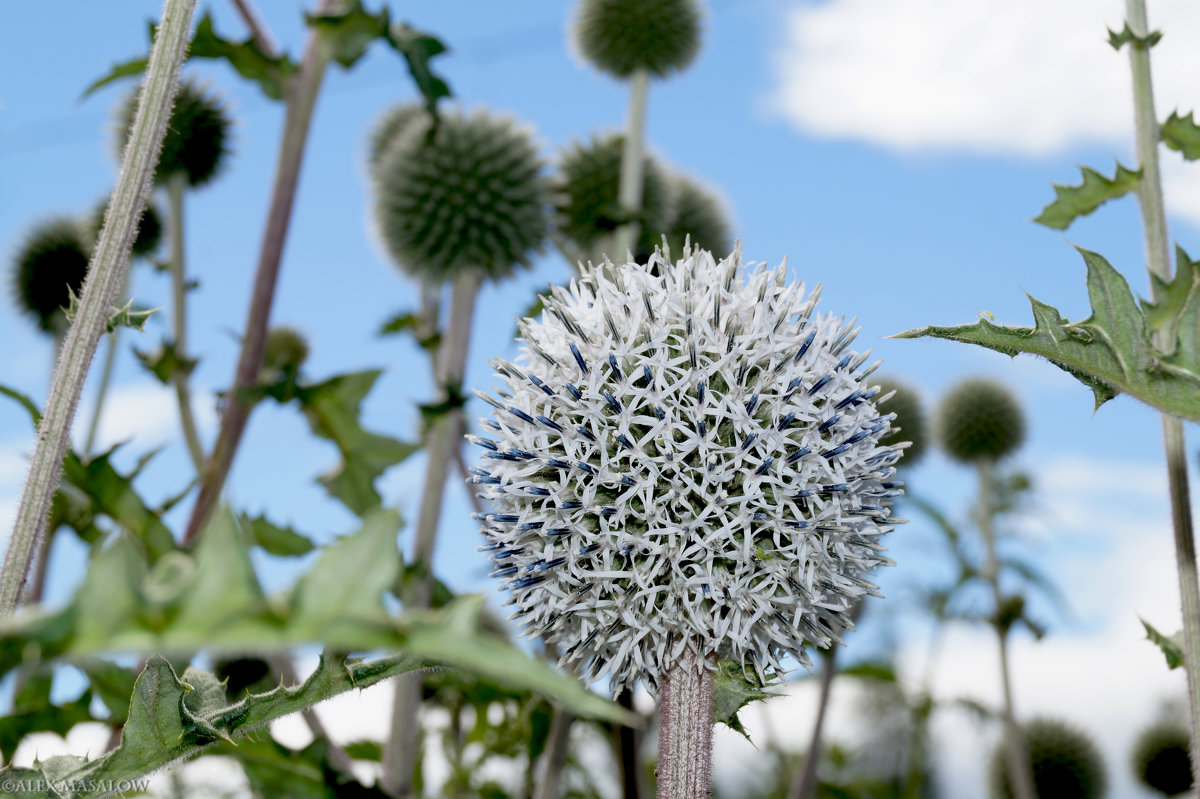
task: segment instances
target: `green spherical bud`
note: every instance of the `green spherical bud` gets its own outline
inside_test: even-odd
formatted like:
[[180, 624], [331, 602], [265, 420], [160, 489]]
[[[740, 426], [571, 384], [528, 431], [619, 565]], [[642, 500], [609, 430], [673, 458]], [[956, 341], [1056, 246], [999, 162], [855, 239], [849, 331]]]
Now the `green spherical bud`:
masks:
[[689, 239], [692, 246], [724, 255], [732, 251], [733, 247], [730, 237], [727, 216], [719, 198], [712, 192], [686, 176], [676, 176], [670, 181], [672, 214], [671, 221], [665, 234], [672, 254], [681, 253], [685, 241]]
[[1191, 790], [1193, 786], [1190, 751], [1190, 735], [1185, 725], [1164, 720], [1149, 727], [1140, 735], [1133, 748], [1132, 763], [1135, 776], [1146, 786], [1167, 796], [1174, 796]]
[[93, 243], [84, 225], [75, 219], [67, 217], [56, 217], [35, 226], [18, 250], [15, 258], [13, 283], [17, 300], [23, 309], [35, 318], [39, 328], [51, 332], [64, 332], [67, 321], [62, 309], [69, 306], [71, 294], [80, 295], [87, 273]]
[[687, 67], [697, 55], [700, 43], [700, 12], [695, 0], [582, 0], [573, 27], [573, 39], [583, 56], [601, 70], [622, 79], [642, 68], [659, 77]]
[[305, 337], [293, 328], [281, 326], [269, 330], [265, 343], [262, 369], [264, 376], [271, 378], [268, 382], [282, 374], [297, 374], [309, 355], [309, 348]]
[[904, 466], [911, 466], [918, 462], [925, 452], [927, 444], [927, 429], [925, 416], [917, 391], [904, 382], [885, 377], [880, 377], [872, 381], [879, 386], [878, 396], [882, 397], [894, 392], [893, 396], [876, 404], [881, 413], [895, 413], [897, 418], [891, 423], [891, 433], [880, 441], [886, 445], [907, 441], [911, 443], [900, 462]]
[[[132, 246], [132, 255], [137, 256], [147, 256], [151, 254], [157, 249], [162, 237], [163, 225], [160, 216], [152, 204], [148, 204], [143, 213]], [[98, 241], [109, 202], [106, 197], [97, 207], [93, 214], [91, 228], [93, 232], [93, 240]]]
[[383, 114], [375, 124], [370, 134], [368, 144], [368, 167], [372, 172], [376, 171], [389, 145], [401, 137], [411, 122], [422, 120], [428, 121], [428, 113], [422, 105], [402, 104], [393, 107]]
[[[624, 139], [619, 135], [606, 135], [592, 140], [586, 144], [575, 143], [560, 156], [555, 207], [558, 229], [581, 248], [589, 250], [621, 225], [633, 220], [621, 207], [619, 201], [620, 169]], [[634, 253], [653, 253], [668, 225], [670, 210], [670, 196], [667, 178], [661, 167], [650, 157], [645, 158], [641, 209], [632, 217], [642, 224]]]
[[413, 120], [385, 151], [375, 173], [375, 217], [382, 238], [391, 256], [406, 272], [435, 282], [450, 281], [462, 272], [475, 271], [490, 279], [506, 278], [517, 266], [529, 266], [532, 254], [540, 249], [548, 230], [548, 187], [542, 174], [543, 164], [531, 135], [510, 119], [480, 112], [471, 115], [443, 114], [431, 133], [432, 120]]
[[[180, 84], [169, 122], [155, 176], [155, 182], [162, 186], [174, 175], [183, 173], [190, 188], [199, 187], [213, 179], [220, 170], [224, 156], [228, 153], [227, 142], [230, 121], [221, 102], [191, 80]], [[127, 97], [118, 114], [117, 159], [121, 160], [137, 106], [138, 95], [136, 91]]]
[[[1025, 746], [1030, 755], [1036, 792], [1037, 796], [1058, 799], [1098, 799], [1105, 793], [1106, 777], [1102, 756], [1089, 736], [1069, 724], [1049, 719], [1036, 719], [1023, 726]], [[1007, 755], [1003, 739], [992, 753], [989, 770], [992, 799], [1014, 799], [1009, 780]]]
[[943, 399], [938, 410], [937, 427], [938, 439], [944, 451], [953, 459], [967, 463], [983, 460], [990, 461], [997, 460], [1012, 452], [1022, 443], [1025, 432], [1025, 424], [1021, 408], [1012, 393], [1002, 384], [987, 379], [968, 379], [958, 384]]

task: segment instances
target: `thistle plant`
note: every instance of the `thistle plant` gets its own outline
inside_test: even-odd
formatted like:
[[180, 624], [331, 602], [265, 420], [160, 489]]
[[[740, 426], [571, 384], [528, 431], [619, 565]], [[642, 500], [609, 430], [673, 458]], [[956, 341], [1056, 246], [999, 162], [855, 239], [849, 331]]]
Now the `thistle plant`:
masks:
[[894, 473], [904, 445], [881, 446], [893, 417], [878, 412], [866, 354], [848, 349], [858, 329], [827, 314], [814, 314], [820, 289], [806, 296], [803, 285], [787, 284], [785, 268], [744, 267], [740, 250], [719, 262], [707, 251], [686, 251], [678, 262], [659, 252], [646, 264], [588, 266], [568, 288], [554, 288], [540, 320], [521, 321], [522, 352], [516, 363], [492, 362], [505, 387], [494, 395], [476, 392], [495, 409], [486, 435], [470, 437], [485, 452], [471, 479], [492, 508], [478, 515], [494, 570], [529, 635], [543, 637], [588, 681], [606, 676], [614, 692], [639, 681], [658, 691], [661, 714], [659, 792], [665, 798], [708, 795], [713, 675], [719, 663], [732, 662], [764, 684], [783, 669], [787, 656], [810, 666], [807, 646], [829, 647], [854, 626], [849, 614], [863, 595], [878, 593], [868, 576], [877, 565], [891, 565], [878, 539], [893, 528], [888, 500], [902, 491]]
[[[1160, 123], [1155, 107], [1150, 53], [1163, 34], [1149, 27], [1145, 0], [1125, 0], [1125, 23], [1120, 31], [1108, 31], [1113, 50], [1127, 49], [1133, 92], [1133, 125], [1137, 162], [1134, 171], [1119, 165], [1112, 181], [1085, 168], [1081, 185], [1055, 187], [1056, 197], [1034, 221], [1056, 230], [1066, 230], [1075, 220], [1128, 193], [1136, 193], [1142, 220], [1150, 298], [1137, 301], [1127, 279], [1100, 254], [1080, 248], [1087, 271], [1087, 288], [1092, 312], [1086, 319], [1070, 323], [1057, 308], [1030, 297], [1035, 327], [1000, 326], [985, 318], [971, 325], [930, 326], [901, 333], [902, 337], [930, 336], [975, 344], [1010, 355], [1025, 353], [1041, 355], [1091, 389], [1097, 408], [1123, 392], [1160, 411], [1182, 614], [1183, 661], [1187, 672], [1194, 776], [1200, 777], [1200, 617], [1200, 583], [1187, 470], [1184, 420], [1200, 421], [1200, 352], [1194, 332], [1200, 319], [1200, 266], [1177, 244], [1174, 269], [1172, 265], [1159, 153], [1162, 142], [1181, 152], [1186, 160], [1200, 159], [1200, 150], [1190, 146], [1200, 132], [1191, 112], [1182, 117], [1176, 112]], [[1150, 628], [1152, 640], [1165, 641], [1169, 638]]]
[[1190, 753], [1191, 747], [1190, 737], [1186, 726], [1171, 719], [1164, 719], [1151, 725], [1140, 734], [1134, 745], [1131, 758], [1132, 769], [1135, 777], [1148, 788], [1166, 796], [1175, 796], [1192, 790], [1193, 782]]
[[[984, 379], [967, 379], [954, 386], [943, 398], [938, 408], [936, 430], [942, 450], [953, 459], [975, 468], [978, 477], [979, 495], [975, 518], [986, 550], [986, 561], [981, 573], [991, 590], [994, 606], [992, 622], [997, 638], [1003, 700], [1004, 742], [1008, 777], [1006, 783], [1015, 799], [1038, 799], [1033, 774], [1030, 770], [1027, 749], [1017, 722], [1012, 688], [1008, 639], [1012, 625], [1023, 615], [1024, 603], [1020, 596], [1005, 596], [1000, 582], [1000, 560], [997, 553], [995, 519], [1001, 509], [995, 470], [997, 462], [1012, 453], [1023, 440], [1025, 424], [1018, 402], [1003, 385]], [[1020, 607], [1012, 610], [1019, 599]]]
[[[1064, 799], [1100, 799], [1105, 793], [1107, 781], [1103, 760], [1095, 744], [1087, 734], [1067, 723], [1054, 719], [1038, 718], [1023, 726], [1023, 735], [1027, 744], [1037, 797], [1060, 797]], [[989, 766], [990, 794], [993, 799], [1013, 799], [1017, 794], [1013, 789], [1006, 763], [1005, 747], [1001, 744], [993, 753]]]
[[694, 0], [581, 0], [572, 27], [572, 38], [581, 54], [601, 71], [630, 84], [629, 108], [622, 148], [618, 200], [621, 210], [631, 218], [617, 230], [606, 250], [621, 261], [638, 240], [639, 226], [636, 216], [643, 206], [643, 184], [645, 121], [650, 76], [664, 78], [689, 66], [699, 52], [700, 34], [699, 10]]
[[[424, 111], [399, 126], [393, 110], [378, 125], [371, 146], [390, 136], [373, 168], [376, 227], [396, 265], [425, 284], [435, 286], [453, 283], [449, 317], [435, 357], [436, 403], [448, 409], [426, 429], [426, 475], [412, 548], [412, 561], [425, 572], [405, 593], [406, 608], [428, 608], [434, 585], [432, 566], [447, 471], [462, 436], [461, 388], [477, 293], [483, 280], [502, 280], [519, 267], [528, 265], [547, 234], [549, 193], [532, 135], [509, 118], [478, 111], [472, 114], [441, 114], [436, 122]], [[421, 680], [415, 675], [399, 681], [395, 696], [390, 739], [384, 754], [384, 787], [395, 796], [408, 795], [416, 763], [418, 714], [421, 701]]]

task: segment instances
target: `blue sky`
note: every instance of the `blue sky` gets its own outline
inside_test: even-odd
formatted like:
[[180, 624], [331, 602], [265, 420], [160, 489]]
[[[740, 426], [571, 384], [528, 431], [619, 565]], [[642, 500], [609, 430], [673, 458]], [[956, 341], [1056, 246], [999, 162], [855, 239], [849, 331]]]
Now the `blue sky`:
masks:
[[[1071, 243], [1102, 252], [1144, 292], [1140, 220], [1132, 197], [1110, 205], [1061, 234], [1029, 222], [1053, 196], [1050, 182], [1075, 182], [1079, 163], [1111, 172], [1114, 156], [1130, 165], [1132, 125], [1124, 58], [1107, 47], [1104, 27], [1120, 25], [1120, 4], [979, 1], [950, 8], [931, 0], [828, 0], [822, 3], [710, 0], [701, 55], [687, 73], [652, 85], [647, 128], [650, 147], [663, 161], [720, 189], [749, 258], [774, 262], [785, 256], [800, 280], [824, 283], [823, 308], [860, 318], [859, 345], [886, 359], [884, 371], [918, 386], [929, 404], [963, 375], [989, 375], [1010, 384], [1028, 410], [1030, 435], [1018, 461], [1037, 481], [1039, 513], [1028, 521], [1025, 548], [1059, 578], [1073, 610], [1068, 619], [1044, 609], [1054, 632], [1044, 643], [1017, 646], [1018, 698], [1030, 714], [1043, 702], [1091, 727], [1108, 721], [1083, 697], [1063, 699], [1063, 670], [1078, 669], [1095, 691], [1123, 691], [1123, 732], [1103, 736], [1118, 796], [1139, 796], [1123, 776], [1128, 740], [1164, 699], [1182, 695], [1179, 682], [1138, 637], [1137, 612], [1171, 630], [1178, 626], [1160, 466], [1160, 425], [1155, 413], [1123, 397], [1092, 413], [1091, 393], [1049, 366], [943, 342], [884, 340], [887, 335], [928, 323], [966, 323], [986, 309], [1006, 323], [1029, 323], [1026, 291], [1076, 319], [1087, 315], [1082, 263]], [[414, 404], [430, 396], [427, 364], [409, 341], [374, 335], [383, 319], [414, 304], [413, 286], [389, 263], [369, 231], [370, 199], [364, 166], [365, 134], [382, 110], [415, 94], [400, 58], [379, 46], [350, 73], [332, 68], [318, 102], [273, 318], [304, 330], [312, 344], [311, 377], [377, 366], [387, 370], [366, 405], [367, 426], [405, 438], [415, 434]], [[112, 115], [128, 84], [79, 100], [84, 87], [114, 63], [143, 52], [157, 2], [15, 5], [0, 35], [0, 253], [9, 261], [29, 224], [51, 214], [88, 212], [110, 189], [115, 176]], [[441, 37], [452, 51], [435, 62], [463, 107], [509, 112], [534, 129], [548, 159], [573, 140], [623, 126], [626, 89], [579, 62], [565, 42], [570, 3], [465, 2], [393, 4], [393, 15]], [[211, 395], [230, 381], [268, 198], [282, 119], [282, 110], [219, 64], [193, 63], [185, 70], [225, 98], [236, 121], [229, 167], [219, 181], [187, 197], [188, 269], [201, 284], [190, 305], [203, 437], [210, 443], [216, 430]], [[312, 439], [294, 407], [256, 410], [229, 483], [228, 500], [324, 539], [351, 528], [352, 518], [311, 481], [337, 458], [330, 446]], [[127, 350], [154, 347], [169, 322], [165, 313], [144, 335], [123, 337], [112, 416], [102, 425], [109, 442], [132, 437], [126, 457], [167, 444], [141, 485], [150, 497], [166, 496], [187, 481], [188, 468], [168, 390], [154, 386]], [[536, 287], [568, 277], [570, 266], [550, 252], [531, 270], [481, 296], [468, 374], [471, 386], [492, 383], [484, 358], [516, 351], [504, 343]], [[1161, 117], [1200, 104], [1186, 77], [1196, 74], [1200, 14], [1172, 0], [1151, 6], [1151, 22], [1168, 33], [1155, 52]], [[6, 300], [0, 304], [1, 381], [40, 399], [46, 394], [51, 347]], [[485, 563], [469, 553], [476, 541], [462, 490], [448, 492], [439, 566], [461, 588], [484, 588]], [[10, 526], [32, 437], [18, 407], [0, 404], [0, 523]], [[1200, 250], [1200, 170], [1164, 153], [1173, 236], [1195, 255]], [[972, 483], [943, 460], [934, 456], [910, 474], [914, 488], [951, 509], [966, 509]], [[883, 576], [885, 590], [898, 595], [929, 565], [919, 552], [929, 535], [916, 523], [894, 535], [898, 568]], [[300, 2], [264, 2], [259, 7], [278, 42], [296, 55], [301, 47]], [[386, 500], [414, 512], [423, 464], [415, 458], [382, 481]], [[155, 307], [169, 302], [167, 280], [138, 266], [132, 282], [136, 300]], [[963, 630], [947, 645], [946, 663], [966, 662], [991, 640]], [[862, 634], [866, 642], [896, 641], [904, 659], [919, 628], [907, 623]], [[204, 2], [227, 37], [246, 35], [230, 3]], [[984, 659], [976, 684], [945, 683], [982, 698], [996, 697], [991, 659]], [[962, 765], [992, 739], [985, 729], [946, 759]], [[55, 554], [55, 573], [77, 570], [80, 548], [66, 543]], [[947, 765], [945, 780], [972, 792], [971, 767]], [[284, 586], [295, 569], [272, 563], [269, 578]], [[955, 742], [976, 728], [955, 721], [943, 731]], [[52, 582], [52, 596], [62, 596], [70, 580]], [[92, 386], [80, 407], [86, 422]]]

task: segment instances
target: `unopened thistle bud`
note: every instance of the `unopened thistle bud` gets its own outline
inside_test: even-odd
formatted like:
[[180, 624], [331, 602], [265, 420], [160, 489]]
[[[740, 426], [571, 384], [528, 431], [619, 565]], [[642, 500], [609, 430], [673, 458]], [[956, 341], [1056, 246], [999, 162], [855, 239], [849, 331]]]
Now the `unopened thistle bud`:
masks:
[[[186, 178], [187, 185], [193, 188], [206, 184], [218, 174], [228, 151], [228, 133], [230, 122], [223, 104], [193, 81], [185, 81], [180, 84], [172, 110], [155, 175], [155, 182], [162, 185], [174, 175], [182, 173]], [[138, 101], [138, 94], [136, 90], [128, 96], [118, 113], [117, 159], [121, 161]]]
[[[717, 253], [728, 253], [732, 248], [727, 215], [719, 199], [713, 192], [687, 176], [672, 175], [668, 180], [669, 202], [670, 209], [668, 221], [661, 233], [666, 237], [670, 253], [682, 252], [685, 242], [689, 241], [693, 247]], [[647, 260], [650, 251], [643, 254], [639, 251], [637, 260]], [[647, 231], [660, 242], [662, 237], [653, 235], [655, 231]]]
[[494, 570], [530, 634], [544, 637], [589, 680], [606, 674], [616, 689], [640, 680], [653, 686], [688, 648], [701, 660], [735, 660], [763, 680], [789, 655], [808, 666], [807, 646], [829, 647], [854, 626], [849, 613], [865, 594], [878, 595], [869, 572], [890, 564], [879, 539], [893, 528], [889, 499], [902, 492], [894, 471], [901, 449], [881, 444], [893, 417], [877, 410], [868, 354], [849, 349], [858, 328], [830, 314], [814, 314], [818, 294], [786, 281], [785, 268], [743, 267], [740, 250], [719, 262], [707, 251], [685, 252], [681, 260], [583, 267], [581, 277], [551, 291], [540, 319], [520, 322], [524, 350], [515, 363], [491, 362], [505, 388], [479, 396], [495, 408], [484, 435], [469, 437], [484, 453], [470, 480], [492, 508], [478, 516]]
[[937, 421], [939, 442], [947, 455], [960, 462], [971, 463], [981, 460], [995, 461], [1013, 452], [1024, 441], [1025, 423], [1020, 406], [1008, 388], [999, 383], [984, 379], [968, 379], [960, 383], [945, 396], [940, 404]]
[[648, 254], [659, 244], [670, 220], [670, 201], [667, 177], [655, 159], [645, 158], [641, 210], [631, 216], [619, 204], [620, 167], [624, 140], [622, 136], [611, 134], [594, 138], [586, 143], [574, 143], [562, 153], [559, 163], [555, 204], [558, 230], [587, 251], [621, 225], [636, 220], [641, 226], [636, 251]]
[[[148, 256], [156, 250], [160, 242], [163, 228], [161, 218], [153, 205], [147, 205], [141, 218], [132, 246], [131, 251], [134, 256]], [[91, 218], [91, 228], [93, 232], [93, 239], [98, 241], [110, 200], [106, 197], [97, 207]]]
[[375, 217], [381, 237], [394, 261], [408, 272], [435, 282], [451, 281], [460, 272], [476, 270], [492, 280], [506, 277], [518, 266], [528, 266], [533, 252], [539, 251], [547, 232], [549, 192], [542, 171], [543, 165], [531, 135], [509, 119], [475, 111], [471, 116], [443, 113], [435, 129], [430, 118], [412, 120], [386, 149], [375, 169]]
[[[1037, 797], [1059, 797], [1075, 799], [1097, 799], [1104, 795], [1107, 780], [1103, 760], [1090, 736], [1071, 725], [1054, 719], [1035, 719], [1023, 726], [1025, 747], [1030, 757]], [[990, 763], [991, 796], [995, 799], [1013, 799], [1008, 773], [1008, 761], [1003, 740], [994, 751]]]
[[890, 394], [891, 398], [883, 399], [877, 403], [882, 410], [895, 414], [896, 419], [892, 426], [893, 431], [883, 442], [889, 444], [909, 442], [909, 446], [905, 451], [904, 464], [907, 468], [915, 465], [924, 454], [927, 444], [927, 433], [925, 417], [918, 394], [912, 386], [886, 376], [880, 376], [876, 379], [880, 387], [880, 398]]
[[697, 55], [700, 43], [700, 19], [699, 10], [694, 0], [581, 0], [573, 27], [573, 39], [581, 54], [602, 71], [622, 79], [628, 78], [635, 70], [644, 69], [658, 78], [685, 69]]
[[260, 381], [268, 383], [283, 375], [297, 375], [309, 354], [309, 348], [305, 337], [298, 331], [289, 327], [280, 326], [272, 328], [268, 333], [265, 344]]
[[423, 106], [412, 104], [402, 104], [393, 107], [384, 113], [374, 125], [368, 140], [368, 166], [373, 172], [377, 169], [385, 151], [395, 141], [401, 137], [411, 122], [428, 119], [428, 113]]
[[1132, 757], [1133, 770], [1137, 779], [1151, 789], [1167, 796], [1174, 796], [1190, 791], [1193, 786], [1190, 749], [1191, 737], [1185, 725], [1170, 721], [1163, 721], [1154, 724], [1142, 733], [1135, 744]]
[[60, 333], [66, 330], [67, 321], [62, 309], [69, 307], [72, 293], [79, 297], [86, 277], [93, 243], [85, 225], [70, 217], [55, 217], [35, 226], [17, 252], [13, 267], [13, 284], [16, 298], [24, 310], [35, 318], [38, 327], [45, 331]]

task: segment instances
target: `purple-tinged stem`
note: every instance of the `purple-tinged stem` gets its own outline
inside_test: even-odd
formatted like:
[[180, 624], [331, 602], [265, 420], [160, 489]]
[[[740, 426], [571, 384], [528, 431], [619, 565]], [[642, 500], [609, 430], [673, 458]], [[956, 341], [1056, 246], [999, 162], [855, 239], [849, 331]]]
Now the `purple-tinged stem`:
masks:
[[660, 727], [659, 734], [659, 756], [657, 768], [657, 799], [708, 799], [711, 789], [711, 765], [714, 713], [714, 673], [710, 665], [701, 661], [688, 649], [667, 672], [659, 694]]

